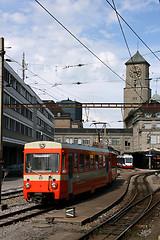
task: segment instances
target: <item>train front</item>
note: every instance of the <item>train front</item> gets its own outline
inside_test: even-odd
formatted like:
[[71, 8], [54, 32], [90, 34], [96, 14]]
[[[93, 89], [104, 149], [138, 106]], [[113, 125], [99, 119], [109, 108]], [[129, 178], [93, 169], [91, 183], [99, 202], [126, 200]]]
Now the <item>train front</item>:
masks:
[[61, 148], [61, 144], [50, 142], [32, 142], [34, 143], [29, 143], [25, 145], [24, 152], [24, 171], [23, 194], [26, 200], [38, 203], [51, 202], [60, 197], [60, 193], [59, 188], [60, 190], [60, 162], [62, 150]]

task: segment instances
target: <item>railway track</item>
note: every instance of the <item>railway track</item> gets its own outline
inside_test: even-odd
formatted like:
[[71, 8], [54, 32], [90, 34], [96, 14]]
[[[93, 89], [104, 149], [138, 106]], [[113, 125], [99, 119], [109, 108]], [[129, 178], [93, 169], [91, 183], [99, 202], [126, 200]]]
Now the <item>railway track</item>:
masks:
[[111, 217], [85, 234], [78, 239], [80, 240], [88, 239], [92, 239], [99, 240], [106, 239], [113, 240], [111, 239], [117, 240], [122, 239], [125, 234], [134, 226], [139, 222], [142, 217], [146, 214], [160, 202], [160, 191], [159, 187], [156, 191], [153, 192], [150, 190], [148, 182], [146, 180], [147, 175], [139, 175], [135, 177], [134, 186], [133, 184], [134, 188], [132, 193], [132, 197], [126, 206]]
[[2, 192], [1, 196], [1, 200], [7, 200], [13, 198], [18, 197], [23, 195], [23, 188], [19, 188], [17, 189], [12, 189], [5, 191]]
[[9, 213], [4, 214], [0, 216], [0, 227], [2, 227], [7, 226], [20, 221], [23, 221], [29, 218], [45, 213], [50, 211], [54, 209], [53, 205], [52, 207], [44, 208], [40, 205], [33, 205], [16, 211], [13, 211]]

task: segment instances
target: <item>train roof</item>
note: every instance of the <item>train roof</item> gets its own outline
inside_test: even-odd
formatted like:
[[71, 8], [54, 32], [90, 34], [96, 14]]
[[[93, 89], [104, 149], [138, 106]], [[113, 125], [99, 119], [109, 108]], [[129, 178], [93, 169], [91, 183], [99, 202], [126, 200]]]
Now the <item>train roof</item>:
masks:
[[117, 156], [118, 158], [129, 157], [133, 158], [134, 157], [130, 154], [122, 154], [124, 155], [119, 155]]
[[65, 143], [61, 143], [49, 141], [38, 141], [34, 142], [26, 143], [24, 147], [25, 149], [44, 148], [57, 148], [61, 149], [62, 148], [67, 149], [65, 148], [71, 149], [84, 150], [88, 151], [103, 152], [118, 154], [117, 153], [114, 149], [107, 148], [109, 147], [105, 148], [92, 146], [88, 146], [73, 144]]

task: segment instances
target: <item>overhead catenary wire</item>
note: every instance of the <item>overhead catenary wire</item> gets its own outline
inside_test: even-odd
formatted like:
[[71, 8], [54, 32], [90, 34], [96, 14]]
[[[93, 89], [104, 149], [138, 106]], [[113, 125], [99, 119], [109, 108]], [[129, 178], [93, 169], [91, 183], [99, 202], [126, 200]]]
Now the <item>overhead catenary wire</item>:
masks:
[[[130, 52], [129, 46], [127, 42], [127, 40], [125, 36], [125, 34], [122, 27], [119, 16], [117, 13], [117, 10], [116, 12], [115, 10], [116, 14], [119, 24], [123, 37], [128, 51], [130, 57], [132, 60], [131, 50]], [[112, 2], [114, 6], [114, 7], [116, 11], [116, 8], [114, 0], [112, 0]]]
[[[59, 83], [61, 84], [55, 83], [53, 84], [47, 81], [46, 79], [42, 78], [37, 74], [36, 74], [32, 71], [27, 68], [26, 70], [33, 74], [33, 76], [35, 76], [42, 80], [49, 85], [51, 85], [51, 87], [55, 87], [60, 91], [65, 93], [66, 94], [72, 95], [74, 98], [78, 98], [77, 96], [70, 93], [59, 88], [58, 87], [58, 86], [63, 84]], [[52, 95], [47, 92], [46, 89], [41, 89], [33, 86], [31, 87], [37, 90], [42, 92], [42, 93], [54, 98], [55, 100], [59, 101], [61, 100]], [[11, 56], [6, 55], [8, 58], [12, 60], [12, 62], [14, 62], [18, 64], [18, 65], [22, 67], [22, 65], [17, 61], [10, 57]], [[65, 83], [68, 84], [74, 84], [79, 85], [83, 83], [79, 82], [76, 82], [74, 83]], [[39, 86], [40, 85], [42, 85], [38, 83], [36, 83], [38, 82], [33, 82], [29, 85], [34, 84]], [[29, 84], [23, 83], [23, 85], [27, 85]], [[80, 98], [84, 101], [85, 101], [87, 100]], [[83, 64], [79, 64], [77, 65], [81, 65]], [[86, 81], [85, 83], [87, 83]], [[44, 85], [43, 83], [42, 86], [43, 85]], [[46, 87], [46, 84], [45, 85]]]
[[130, 29], [137, 37], [148, 49], [160, 62], [160, 58], [155, 54], [156, 53], [151, 50], [151, 49], [142, 39], [134, 30], [126, 21], [119, 13], [118, 11], [117, 13], [117, 11], [113, 5], [107, 0], [106, 1], [116, 13], [124, 22]]
[[[115, 9], [116, 14], [120, 28], [125, 42], [129, 55], [132, 62], [135, 68], [135, 65], [132, 57], [131, 52], [129, 48], [129, 46], [124, 32], [120, 21], [119, 15], [117, 13], [116, 6], [114, 0], [112, 0], [113, 5]], [[142, 84], [140, 80], [139, 82], [141, 87], [141, 91], [142, 89]], [[141, 100], [144, 101], [144, 99]]]
[[126, 83], [126, 84], [132, 88], [133, 88], [133, 89], [143, 102], [143, 100], [141, 96], [132, 85], [127, 82], [127, 84], [125, 80], [126, 79], [124, 79], [118, 74], [110, 67], [101, 59], [92, 51], [81, 41], [69, 30], [52, 14], [37, 0], [35, 0], [43, 10], [44, 10], [62, 27], [75, 39], [85, 48], [96, 58], [105, 66], [113, 73], [119, 78]]
[[50, 13], [39, 1], [35, 0], [41, 7], [42, 8], [58, 23], [60, 25], [75, 39], [85, 48], [96, 58], [103, 64], [118, 77], [122, 79], [121, 80], [125, 81], [124, 80], [120, 75], [119, 75], [111, 68], [101, 59], [92, 51], [81, 41], [69, 30], [54, 16], [52, 16], [54, 15]]

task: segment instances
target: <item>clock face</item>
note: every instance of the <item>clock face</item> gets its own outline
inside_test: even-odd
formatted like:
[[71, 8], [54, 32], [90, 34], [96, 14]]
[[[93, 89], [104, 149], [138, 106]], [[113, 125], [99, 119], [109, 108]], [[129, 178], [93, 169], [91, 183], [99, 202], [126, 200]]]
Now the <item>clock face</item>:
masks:
[[131, 78], [139, 78], [140, 77], [142, 72], [140, 68], [136, 66], [134, 66], [130, 69], [129, 73]]

